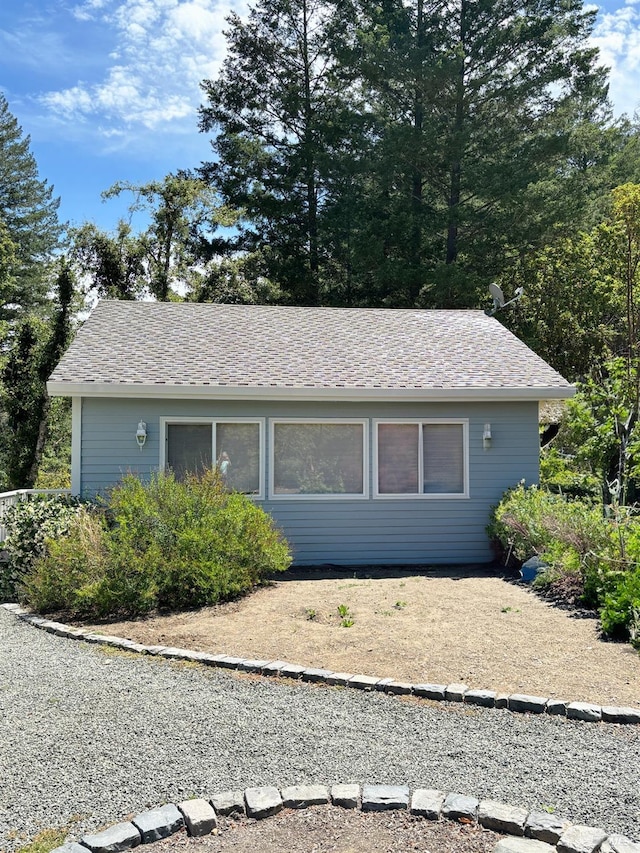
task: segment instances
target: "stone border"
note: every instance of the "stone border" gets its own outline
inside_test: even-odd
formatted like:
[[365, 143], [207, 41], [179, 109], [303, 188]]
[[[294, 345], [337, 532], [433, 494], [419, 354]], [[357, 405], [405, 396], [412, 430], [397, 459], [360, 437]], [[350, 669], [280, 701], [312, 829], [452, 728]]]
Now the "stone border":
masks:
[[424, 788], [410, 789], [408, 785], [336, 784], [330, 787], [316, 784], [283, 787], [265, 786], [218, 793], [207, 799], [203, 798], [168, 804], [143, 812], [129, 821], [116, 824], [100, 832], [82, 836], [79, 842], [69, 840], [51, 853], [122, 853], [134, 847], [167, 838], [184, 828], [190, 837], [204, 837], [217, 828], [219, 816], [235, 815], [258, 819], [270, 817], [285, 808], [302, 809], [315, 805], [326, 805], [364, 811], [407, 810], [412, 815], [432, 821], [443, 819], [475, 825], [506, 835], [494, 848], [494, 853], [640, 853], [640, 844], [618, 834], [609, 835], [603, 829], [575, 824], [543, 811], [532, 811], [491, 800], [479, 800], [471, 796]]
[[400, 682], [392, 679], [306, 667], [280, 660], [266, 660], [246, 659], [220, 654], [213, 654], [160, 645], [148, 646], [122, 638], [97, 633], [55, 622], [33, 614], [19, 605], [10, 603], [0, 605], [33, 626], [62, 637], [100, 644], [126, 651], [200, 663], [205, 665], [274, 677], [281, 677], [369, 691], [379, 691], [393, 695], [408, 695], [438, 701], [458, 702], [475, 706], [508, 710], [514, 712], [560, 716], [574, 720], [623, 724], [640, 724], [640, 708], [621, 706], [603, 706], [587, 702], [563, 700], [524, 694], [506, 694], [484, 689], [472, 689], [461, 683], [444, 684]]

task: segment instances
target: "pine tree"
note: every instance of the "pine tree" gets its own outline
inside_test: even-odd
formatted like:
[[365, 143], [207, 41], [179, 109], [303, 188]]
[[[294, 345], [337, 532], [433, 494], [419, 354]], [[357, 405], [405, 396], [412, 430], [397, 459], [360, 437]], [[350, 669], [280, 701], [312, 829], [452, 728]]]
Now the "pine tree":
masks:
[[572, 180], [581, 168], [574, 164], [578, 126], [605, 130], [606, 90], [604, 71], [597, 66], [597, 52], [587, 44], [596, 14], [575, 0], [336, 0], [259, 0], [246, 23], [232, 15], [228, 33], [229, 53], [217, 79], [202, 84], [208, 102], [202, 109], [201, 129], [212, 134], [216, 159], [202, 171], [226, 202], [243, 210], [239, 234], [228, 250], [260, 249], [270, 262], [268, 276], [299, 304], [368, 304], [453, 307], [477, 305], [486, 285], [512, 259], [552, 234], [562, 216], [575, 213], [577, 191], [589, 193], [589, 180]]
[[0, 241], [9, 240], [12, 246], [10, 261], [5, 263], [4, 276], [2, 272], [2, 250], [0, 246], [0, 319], [11, 319], [44, 302], [47, 295], [47, 265], [54, 249], [58, 246], [61, 230], [57, 216], [59, 199], [53, 197], [53, 188], [39, 178], [37, 164], [30, 150], [30, 139], [24, 136], [15, 118], [10, 112], [6, 98], [0, 93]]
[[324, 232], [323, 213], [330, 204], [331, 184], [326, 178], [343, 154], [345, 143], [345, 102], [333, 76], [335, 61], [331, 48], [336, 22], [331, 5], [314, 0], [264, 0], [250, 11], [247, 22], [234, 15], [229, 18], [228, 53], [219, 78], [202, 83], [208, 103], [201, 111], [201, 130], [215, 132], [213, 146], [218, 158], [205, 166], [201, 173], [221, 194], [224, 201], [244, 213], [238, 223], [238, 235], [227, 247], [261, 252], [267, 266], [267, 276], [274, 279], [294, 304], [317, 305], [325, 301], [323, 268], [332, 238]]

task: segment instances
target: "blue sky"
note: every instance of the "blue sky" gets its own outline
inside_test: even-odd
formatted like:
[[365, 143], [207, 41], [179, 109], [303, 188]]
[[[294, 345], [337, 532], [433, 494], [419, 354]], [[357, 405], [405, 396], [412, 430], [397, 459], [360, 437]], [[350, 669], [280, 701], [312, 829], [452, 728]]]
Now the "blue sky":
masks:
[[[6, 0], [0, 4], [0, 89], [8, 99], [10, 109], [30, 138], [41, 176], [51, 182], [61, 199], [61, 218], [78, 224], [87, 219], [111, 230], [123, 212], [123, 201], [101, 202], [100, 193], [119, 179], [139, 183], [161, 178], [172, 170], [191, 167], [208, 158], [209, 144], [205, 136], [197, 132], [197, 108], [201, 101], [200, 80], [215, 76], [223, 58], [225, 18], [232, 9], [242, 14], [247, 10], [244, 0]], [[610, 93], [616, 114], [632, 114], [640, 105], [640, 1], [608, 0], [600, 6], [594, 42], [601, 50], [602, 62], [611, 68]]]

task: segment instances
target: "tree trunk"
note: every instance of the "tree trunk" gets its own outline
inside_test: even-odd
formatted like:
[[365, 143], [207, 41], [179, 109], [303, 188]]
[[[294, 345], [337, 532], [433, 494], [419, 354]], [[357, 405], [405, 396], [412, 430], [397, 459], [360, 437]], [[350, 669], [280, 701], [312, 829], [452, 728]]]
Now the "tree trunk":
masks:
[[51, 401], [47, 395], [43, 401], [37, 439], [30, 467], [23, 488], [34, 488], [45, 447], [46, 438]]
[[446, 248], [446, 264], [452, 264], [456, 262], [458, 256], [460, 203], [461, 197], [463, 152], [464, 146], [463, 137], [465, 114], [465, 66], [467, 29], [466, 20], [467, 0], [461, 0], [460, 7], [460, 62], [456, 84], [455, 107], [455, 112], [451, 145], [451, 158], [449, 188], [449, 195], [447, 201], [447, 212], [448, 216]]
[[308, 306], [315, 306], [320, 303], [319, 284], [318, 220], [317, 213], [317, 194], [313, 130], [314, 114], [311, 87], [311, 66], [309, 57], [308, 34], [308, 9], [306, 0], [302, 3], [303, 13], [303, 23], [302, 40], [304, 75], [304, 104], [305, 122], [303, 142], [305, 150], [305, 169], [307, 212], [307, 226], [309, 277], [305, 302]]

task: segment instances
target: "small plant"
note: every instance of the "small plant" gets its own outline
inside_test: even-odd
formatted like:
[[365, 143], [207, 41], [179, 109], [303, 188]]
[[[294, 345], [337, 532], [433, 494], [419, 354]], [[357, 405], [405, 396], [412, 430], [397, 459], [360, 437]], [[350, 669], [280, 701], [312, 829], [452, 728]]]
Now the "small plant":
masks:
[[353, 615], [350, 610], [349, 606], [345, 604], [339, 604], [337, 610], [341, 620], [340, 626], [346, 628], [354, 626], [354, 620]]
[[407, 606], [407, 602], [402, 600], [398, 600], [393, 606], [397, 609], [402, 609], [406, 607]]
[[309, 621], [314, 621], [317, 617], [317, 612], [315, 609], [311, 608], [306, 608], [306, 619]]
[[519, 613], [521, 609], [517, 608], [514, 608], [510, 606], [505, 606], [501, 608], [501, 612], [504, 613], [508, 613], [512, 612]]

